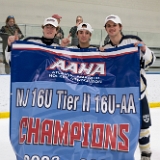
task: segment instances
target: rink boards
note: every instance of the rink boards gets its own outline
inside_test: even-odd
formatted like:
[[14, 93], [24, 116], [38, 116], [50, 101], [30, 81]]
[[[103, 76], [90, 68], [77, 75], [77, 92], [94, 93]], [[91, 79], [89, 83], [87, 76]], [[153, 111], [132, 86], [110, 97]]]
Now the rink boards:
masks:
[[[9, 116], [9, 108], [10, 100], [9, 96], [10, 92], [10, 75], [0, 75], [0, 118], [8, 118]], [[159, 84], [160, 78], [160, 74], [147, 74], [148, 88], [147, 95], [148, 93], [148, 98], [150, 105], [151, 108], [158, 107], [160, 107], [160, 101], [159, 97], [160, 83]]]

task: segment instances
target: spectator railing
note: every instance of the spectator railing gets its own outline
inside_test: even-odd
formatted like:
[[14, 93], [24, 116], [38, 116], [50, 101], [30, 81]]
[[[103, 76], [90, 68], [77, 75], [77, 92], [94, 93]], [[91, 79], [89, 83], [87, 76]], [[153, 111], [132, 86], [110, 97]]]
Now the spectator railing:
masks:
[[[156, 71], [160, 72], [160, 42], [159, 44], [160, 38], [160, 33], [148, 33], [144, 32], [128, 31], [123, 31], [123, 34], [136, 35], [140, 37], [146, 44], [149, 47], [153, 50], [154, 50], [157, 58], [156, 62], [154, 64], [148, 71]], [[41, 25], [20, 24], [18, 24], [21, 30], [25, 37], [34, 36], [42, 37], [42, 30]], [[94, 31], [92, 34], [91, 42], [90, 43], [94, 45], [102, 45], [104, 44], [104, 40], [107, 35], [107, 34], [104, 28], [102, 29], [94, 29]], [[5, 47], [7, 42], [4, 42], [2, 37], [0, 37], [0, 60], [1, 60], [4, 54], [4, 47]], [[70, 27], [65, 26], [61, 26], [64, 32], [65, 37], [67, 37], [69, 33]], [[5, 23], [0, 23], [1, 26], [5, 25], [3, 24]], [[6, 39], [4, 40], [6, 41]]]

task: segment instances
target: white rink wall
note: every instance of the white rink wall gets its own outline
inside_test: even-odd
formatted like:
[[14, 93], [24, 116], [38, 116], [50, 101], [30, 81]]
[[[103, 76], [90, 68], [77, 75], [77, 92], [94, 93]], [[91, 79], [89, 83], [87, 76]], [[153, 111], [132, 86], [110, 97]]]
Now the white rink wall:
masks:
[[[9, 97], [10, 93], [10, 75], [0, 75], [0, 112], [9, 112], [10, 96]], [[148, 89], [148, 97], [149, 103], [160, 103], [160, 95], [159, 97], [160, 89], [160, 74], [147, 74], [148, 87], [147, 91]]]
[[0, 112], [9, 112], [10, 96], [10, 75], [0, 75]]
[[[159, 30], [160, 23], [159, 18], [160, 20], [160, 1], [158, 0], [117, 0], [112, 1], [104, 0], [73, 0], [33, 0], [35, 1], [29, 0], [0, 0], [1, 7], [0, 22], [5, 22], [6, 17], [9, 15], [14, 15], [17, 23], [28, 24], [42, 24], [44, 18], [48, 17], [56, 13], [60, 14], [63, 17], [61, 22], [61, 26], [67, 26], [72, 27], [75, 23], [76, 15], [80, 15], [84, 18], [84, 22], [90, 23], [94, 29], [102, 29], [104, 25], [104, 21], [106, 16], [112, 14], [116, 14], [120, 16], [125, 30], [130, 31], [146, 32], [153, 33], [160, 33], [160, 28]], [[152, 37], [149, 38], [152, 39]]]
[[147, 86], [148, 84], [147, 93], [148, 99], [150, 103], [160, 103], [160, 74], [147, 74]]

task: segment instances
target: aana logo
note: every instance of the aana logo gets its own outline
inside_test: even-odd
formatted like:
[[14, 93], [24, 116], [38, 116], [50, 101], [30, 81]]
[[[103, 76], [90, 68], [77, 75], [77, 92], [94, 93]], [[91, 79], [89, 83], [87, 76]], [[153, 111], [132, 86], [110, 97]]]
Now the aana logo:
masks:
[[71, 72], [73, 74], [89, 75], [93, 76], [96, 75], [105, 76], [106, 74], [105, 68], [105, 63], [93, 63], [95, 62], [89, 63], [85, 63], [75, 62], [71, 62], [63, 60], [57, 59], [56, 61], [47, 68], [47, 70], [52, 70], [59, 69], [64, 72]]

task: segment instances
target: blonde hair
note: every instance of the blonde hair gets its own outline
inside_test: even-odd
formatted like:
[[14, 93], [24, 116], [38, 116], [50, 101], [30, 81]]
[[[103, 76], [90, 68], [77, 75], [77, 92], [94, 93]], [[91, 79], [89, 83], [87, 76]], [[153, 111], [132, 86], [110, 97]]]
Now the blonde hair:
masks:
[[76, 24], [78, 22], [78, 18], [81, 18], [83, 23], [83, 19], [82, 16], [78, 15], [76, 18]]

